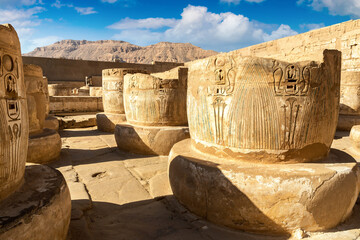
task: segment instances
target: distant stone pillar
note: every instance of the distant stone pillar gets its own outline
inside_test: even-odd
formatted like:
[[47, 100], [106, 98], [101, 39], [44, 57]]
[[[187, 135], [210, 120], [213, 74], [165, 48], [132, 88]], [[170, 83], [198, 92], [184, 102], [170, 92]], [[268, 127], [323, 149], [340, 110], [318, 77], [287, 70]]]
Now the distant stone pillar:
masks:
[[[63, 177], [60, 172], [49, 167], [40, 165], [25, 166], [27, 155], [29, 128], [28, 112], [22, 60], [19, 40], [15, 30], [10, 24], [0, 26], [0, 113], [0, 231], [0, 239], [31, 239], [44, 240], [53, 239], [66, 240], [71, 214], [71, 202], [69, 190]], [[40, 109], [45, 109], [45, 103], [41, 101], [40, 81], [29, 76], [35, 73], [39, 73], [38, 68], [28, 73], [28, 78], [33, 80], [27, 87], [29, 91], [29, 105], [41, 103]], [[38, 115], [36, 107], [31, 110], [31, 129], [34, 134], [39, 131], [45, 117], [45, 110], [39, 110]]]
[[192, 212], [215, 223], [238, 229], [265, 234], [291, 234], [297, 231], [320, 231], [333, 228], [350, 216], [359, 193], [358, 179], [359, 171], [356, 161], [341, 152], [330, 151], [336, 128], [339, 110], [341, 53], [335, 50], [325, 50], [323, 63], [309, 62], [288, 63], [271, 59], [252, 57], [242, 57], [235, 52], [227, 53], [189, 63], [189, 76], [187, 96], [187, 112], [191, 139], [187, 139], [175, 144], [169, 155], [169, 177], [174, 196]]
[[189, 137], [187, 124], [186, 105], [187, 77], [187, 68], [175, 68], [167, 72], [150, 75], [140, 73], [124, 75], [124, 91], [123, 95], [126, 118], [128, 122], [127, 124], [117, 124], [115, 130], [115, 137], [119, 148], [124, 150], [142, 154], [146, 154], [167, 155], [174, 144], [179, 141]]
[[29, 141], [27, 161], [35, 163], [47, 163], [59, 157], [61, 149], [61, 139], [59, 134], [53, 129], [44, 128], [45, 119], [48, 113], [48, 108], [49, 104], [47, 96], [47, 79], [43, 77], [43, 73], [41, 67], [33, 64], [24, 64], [24, 76], [26, 88], [29, 120], [30, 131], [29, 132]]
[[343, 70], [341, 74], [341, 89], [340, 93], [341, 97], [340, 106], [340, 112], [338, 126], [338, 130], [350, 130], [352, 126], [359, 125], [360, 123], [360, 73], [359, 68], [355, 70], [351, 70], [349, 71]]
[[124, 101], [126, 117], [128, 122], [135, 125], [150, 126], [183, 126], [187, 125], [186, 105], [187, 77], [187, 68], [178, 68], [180, 78], [174, 79], [163, 79], [145, 74], [137, 74], [125, 76], [124, 87]]
[[123, 92], [124, 76], [129, 73], [143, 73], [146, 71], [129, 68], [116, 68], [112, 69], [104, 69], [102, 72], [102, 98], [104, 110], [104, 113], [99, 113], [96, 115], [98, 130], [106, 132], [114, 132], [115, 124], [126, 122], [125, 112], [124, 108], [123, 97]]
[[44, 81], [43, 74], [41, 67], [36, 65], [30, 64], [24, 64], [23, 68], [24, 70], [24, 74], [26, 89], [28, 109], [29, 119], [29, 131], [30, 135], [35, 134], [42, 132], [46, 115], [47, 115], [46, 108], [47, 104], [46, 91], [45, 89], [47, 86]]

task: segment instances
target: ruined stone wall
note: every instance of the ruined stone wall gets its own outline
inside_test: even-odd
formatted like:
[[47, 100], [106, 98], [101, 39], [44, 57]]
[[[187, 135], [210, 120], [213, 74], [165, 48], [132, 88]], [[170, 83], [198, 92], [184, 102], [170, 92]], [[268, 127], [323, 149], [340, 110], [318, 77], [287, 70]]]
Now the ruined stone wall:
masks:
[[341, 94], [340, 104], [340, 113], [348, 115], [360, 115], [360, 20], [349, 21], [318, 29], [301, 34], [259, 44], [233, 51], [236, 55], [245, 56], [252, 56], [274, 58], [285, 61], [296, 61], [309, 60], [322, 61], [323, 55], [322, 53], [324, 49], [336, 49], [342, 52]]
[[84, 82], [86, 76], [101, 76], [103, 69], [116, 68], [134, 68], [147, 71], [148, 73], [163, 72], [178, 66], [183, 66], [182, 63], [155, 62], [152, 64], [141, 64], [129, 63], [111, 62], [93, 61], [81, 60], [63, 59], [49, 58], [37, 57], [23, 56], [23, 60], [24, 64], [34, 64], [40, 66], [43, 70], [44, 74], [48, 79], [49, 83], [53, 83], [57, 81], [79, 81]]

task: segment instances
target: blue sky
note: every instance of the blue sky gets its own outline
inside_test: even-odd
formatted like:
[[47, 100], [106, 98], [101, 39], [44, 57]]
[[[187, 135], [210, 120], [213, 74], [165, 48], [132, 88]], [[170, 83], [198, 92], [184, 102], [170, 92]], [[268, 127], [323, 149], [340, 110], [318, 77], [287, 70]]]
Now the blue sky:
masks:
[[57, 41], [65, 39], [88, 40], [105, 40], [109, 39], [126, 41], [141, 46], [151, 45], [161, 41], [180, 42], [189, 42], [200, 47], [217, 51], [228, 51], [279, 38], [342, 22], [360, 17], [360, 0], [188, 0], [184, 1], [172, 0], [43, 0], [0, 0], [0, 23], [11, 23], [17, 31], [20, 38], [23, 53], [31, 51], [35, 48], [51, 44]]

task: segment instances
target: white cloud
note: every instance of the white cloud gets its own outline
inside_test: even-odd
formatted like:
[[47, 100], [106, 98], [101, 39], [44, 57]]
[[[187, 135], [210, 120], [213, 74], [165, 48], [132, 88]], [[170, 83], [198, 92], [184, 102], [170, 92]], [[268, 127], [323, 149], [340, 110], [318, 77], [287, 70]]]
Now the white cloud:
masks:
[[38, 4], [43, 4], [42, 0], [0, 0], [0, 6], [2, 7], [6, 7], [23, 6], [30, 6]]
[[86, 15], [93, 14], [97, 13], [97, 11], [95, 11], [93, 7], [77, 7], [72, 4], [62, 4], [60, 0], [56, 0], [51, 6], [59, 9], [63, 7], [73, 8], [79, 13], [82, 15]]
[[76, 11], [82, 15], [86, 15], [98, 13], [96, 11], [95, 12], [93, 7], [83, 7], [85, 8], [79, 7], [74, 7]]
[[[1, 14], [0, 15], [0, 22], [6, 22], [10, 23], [14, 25], [21, 24], [22, 21], [27, 21], [30, 19], [38, 18], [34, 16], [34, 15], [38, 13], [43, 12], [45, 9], [41, 7], [32, 7], [34, 8], [26, 9], [0, 9]], [[31, 24], [30, 22], [29, 25], [34, 24], [33, 20]]]
[[136, 3], [137, 0], [101, 0], [101, 2], [106, 3], [113, 4], [119, 2], [123, 5], [121, 6], [128, 7], [131, 5], [137, 4]]
[[172, 27], [176, 25], [177, 21], [176, 19], [155, 18], [138, 19], [134, 19], [126, 18], [109, 26], [108, 27], [108, 28], [120, 30], [125, 29], [137, 29], [141, 28], [150, 29], [156, 29], [164, 27]]
[[[188, 42], [206, 49], [213, 49], [219, 51], [228, 51], [233, 50], [254, 44], [287, 36], [298, 34], [287, 25], [281, 25], [277, 28], [271, 27], [272, 32], [268, 33], [269, 25], [260, 24], [242, 15], [237, 15], [230, 12], [216, 14], [208, 11], [206, 7], [188, 5], [183, 11], [181, 15], [181, 19], [174, 21], [174, 25], [165, 31], [156, 30], [155, 25], [159, 28], [163, 28], [165, 19], [159, 18], [159, 24], [153, 23], [157, 18], [151, 18], [151, 26], [146, 24], [134, 24], [134, 28], [126, 28], [121, 24], [120, 33], [115, 34], [113, 38], [120, 40], [128, 41], [135, 44], [144, 45], [152, 44], [160, 41], [183, 42]], [[148, 19], [135, 20], [129, 19], [124, 19], [119, 22], [147, 22]]]
[[59, 1], [61, 0], [57, 0], [52, 4], [50, 5], [53, 7], [60, 8], [65, 6], [69, 7], [73, 7], [73, 5], [71, 4], [63, 4]]
[[37, 47], [39, 47], [49, 45], [54, 43], [62, 39], [63, 38], [61, 38], [57, 36], [47, 36], [45, 37], [37, 38], [29, 40], [28, 41], [26, 48], [27, 49], [23, 49], [24, 54], [26, 52], [28, 52], [33, 50]]
[[0, 9], [1, 14], [0, 15], [0, 23], [9, 23], [13, 25], [18, 35], [23, 49], [27, 49], [27, 47], [30, 43], [30, 40], [35, 31], [35, 27], [40, 25], [42, 21], [38, 17], [36, 14], [40, 13], [46, 10], [45, 8], [39, 6], [27, 9]]
[[[237, 5], [239, 4], [241, 0], [220, 0], [220, 2], [231, 4]], [[265, 1], [266, 0], [246, 0], [244, 1], [258, 3]]]
[[349, 15], [355, 17], [360, 17], [360, 1], [358, 0], [298, 0], [297, 4], [302, 4], [306, 2], [307, 4], [317, 11], [321, 11], [323, 8], [327, 8], [332, 15]]
[[279, 28], [273, 31], [272, 31], [270, 35], [266, 34], [264, 35], [264, 39], [265, 41], [269, 41], [285, 37], [298, 34], [298, 33], [290, 28], [290, 26], [282, 24], [281, 24]]

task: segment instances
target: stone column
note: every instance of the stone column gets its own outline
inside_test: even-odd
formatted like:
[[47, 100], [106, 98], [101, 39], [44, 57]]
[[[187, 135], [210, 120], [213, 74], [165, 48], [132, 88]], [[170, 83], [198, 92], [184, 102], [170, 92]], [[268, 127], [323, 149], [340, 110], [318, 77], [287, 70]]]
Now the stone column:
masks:
[[2, 50], [0, 54], [0, 78], [1, 82], [0, 87], [0, 140], [0, 201], [6, 198], [17, 189], [22, 184], [24, 175], [26, 156], [26, 151], [28, 144], [28, 135], [29, 131], [27, 106], [26, 99], [26, 90], [24, 84], [24, 78], [19, 40], [15, 31], [11, 25], [0, 25], [0, 47]]
[[126, 118], [124, 108], [123, 97], [123, 93], [124, 75], [131, 73], [144, 73], [146, 71], [129, 68], [115, 68], [113, 69], [104, 69], [102, 72], [102, 97], [104, 112], [96, 115], [97, 124], [99, 131], [110, 132], [114, 132], [115, 124], [126, 122]]
[[29, 131], [29, 141], [27, 161], [35, 163], [46, 163], [56, 159], [59, 157], [61, 149], [61, 139], [56, 130], [52, 129], [44, 128], [45, 119], [47, 114], [47, 107], [49, 104], [46, 94], [47, 90], [47, 79], [43, 77], [43, 73], [40, 66], [29, 64], [24, 64], [24, 78], [26, 87], [30, 130]]
[[176, 198], [192, 212], [215, 223], [242, 230], [268, 234], [291, 234], [297, 231], [318, 231], [332, 228], [342, 222], [350, 215], [359, 193], [358, 178], [359, 171], [355, 160], [340, 151], [330, 151], [336, 128], [339, 111], [341, 52], [334, 50], [325, 50], [323, 63], [313, 61], [292, 63], [256, 57], [241, 57], [234, 52], [219, 55], [187, 64], [189, 71], [187, 110], [191, 139], [184, 140], [174, 145], [169, 156], [169, 176], [172, 189]]
[[44, 124], [44, 128], [52, 129], [56, 131], [58, 131], [59, 127], [59, 122], [57, 118], [52, 115], [50, 115], [50, 100], [48, 86], [48, 78], [44, 76], [43, 77], [44, 88], [46, 99], [46, 108], [45, 106], [46, 112], [46, 116]]
[[[22, 60], [19, 40], [15, 30], [10, 24], [0, 25], [0, 76], [0, 185], [0, 239], [35, 239], [39, 240], [66, 239], [70, 221], [71, 205], [70, 195], [65, 181], [60, 172], [49, 167], [40, 165], [25, 166], [27, 155], [29, 128], [28, 112]], [[34, 108], [30, 110], [31, 131], [37, 133], [44, 121], [38, 118], [45, 118], [45, 111], [38, 111]], [[29, 104], [36, 104], [41, 94], [37, 89], [39, 82], [33, 81], [27, 85], [29, 92]]]
[[146, 154], [167, 155], [174, 144], [179, 141], [189, 137], [187, 124], [186, 105], [187, 75], [187, 68], [180, 67], [167, 72], [154, 74], [151, 75], [138, 73], [125, 75], [124, 80], [124, 108], [126, 117], [128, 124], [117, 124], [115, 130], [115, 137], [119, 148], [125, 150], [142, 154]]

